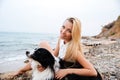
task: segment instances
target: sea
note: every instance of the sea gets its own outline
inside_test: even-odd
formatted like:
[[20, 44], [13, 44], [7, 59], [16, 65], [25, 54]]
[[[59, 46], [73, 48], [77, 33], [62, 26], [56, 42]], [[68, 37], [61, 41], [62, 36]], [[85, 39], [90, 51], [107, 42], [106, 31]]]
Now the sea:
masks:
[[55, 48], [55, 45], [58, 39], [58, 35], [57, 34], [43, 33], [33, 33], [17, 32], [0, 32], [0, 64], [5, 63], [11, 61], [19, 60], [23, 59], [27, 59], [26, 58], [25, 52], [28, 51], [30, 51], [32, 53], [35, 49], [39, 47], [39, 43], [42, 41], [48, 41], [51, 47], [54, 48]]

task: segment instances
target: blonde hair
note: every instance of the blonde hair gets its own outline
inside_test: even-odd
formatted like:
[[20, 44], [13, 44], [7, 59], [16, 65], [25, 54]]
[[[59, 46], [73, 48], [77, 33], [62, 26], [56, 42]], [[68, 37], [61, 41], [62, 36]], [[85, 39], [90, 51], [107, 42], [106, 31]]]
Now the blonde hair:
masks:
[[70, 61], [76, 61], [76, 57], [77, 57], [79, 53], [83, 54], [82, 51], [81, 40], [80, 42], [81, 38], [81, 25], [80, 21], [76, 18], [71, 17], [67, 19], [67, 20], [73, 24], [72, 31], [72, 35], [71, 33], [72, 37], [72, 38], [68, 45], [68, 46], [66, 50], [66, 54], [64, 58], [65, 60]]

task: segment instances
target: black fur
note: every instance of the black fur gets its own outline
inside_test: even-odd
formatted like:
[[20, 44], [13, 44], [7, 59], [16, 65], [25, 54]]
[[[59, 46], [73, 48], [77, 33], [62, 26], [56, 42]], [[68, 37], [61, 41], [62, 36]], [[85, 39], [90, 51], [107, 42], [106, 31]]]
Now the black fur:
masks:
[[55, 60], [51, 53], [47, 50], [43, 48], [37, 48], [39, 49], [35, 50], [33, 54], [29, 55], [28, 56], [29, 52], [27, 50], [26, 54], [28, 57], [33, 59], [37, 61], [45, 68], [47, 68], [49, 66], [52, 70], [53, 71], [54, 71], [53, 67], [55, 62]]

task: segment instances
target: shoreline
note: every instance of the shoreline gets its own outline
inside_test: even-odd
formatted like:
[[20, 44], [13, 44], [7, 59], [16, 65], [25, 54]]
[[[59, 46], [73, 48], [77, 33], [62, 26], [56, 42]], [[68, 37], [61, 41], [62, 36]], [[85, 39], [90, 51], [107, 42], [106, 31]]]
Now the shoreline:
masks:
[[[12, 77], [15, 72], [16, 74], [16, 71], [25, 66], [27, 62], [27, 59], [21, 59], [19, 60], [9, 61], [6, 63], [0, 63], [1, 67], [0, 65], [0, 80], [30, 80], [31, 76], [30, 73], [31, 75], [31, 71], [28, 71], [21, 75], [14, 77]], [[28, 75], [29, 75], [29, 76], [28, 77]]]
[[0, 63], [0, 73], [4, 73], [16, 71], [17, 70], [25, 65], [24, 60], [25, 62], [25, 59], [21, 59], [19, 60], [9, 61], [2, 63]]

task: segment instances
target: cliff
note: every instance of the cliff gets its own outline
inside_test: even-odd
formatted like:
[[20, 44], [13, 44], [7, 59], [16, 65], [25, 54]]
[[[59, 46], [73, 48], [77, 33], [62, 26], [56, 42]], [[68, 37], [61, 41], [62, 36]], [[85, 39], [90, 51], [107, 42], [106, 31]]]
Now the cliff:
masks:
[[120, 15], [117, 19], [117, 20], [114, 21], [104, 26], [103, 26], [102, 30], [99, 34], [94, 37], [98, 38], [104, 38], [102, 37], [109, 38], [116, 39], [120, 38]]

